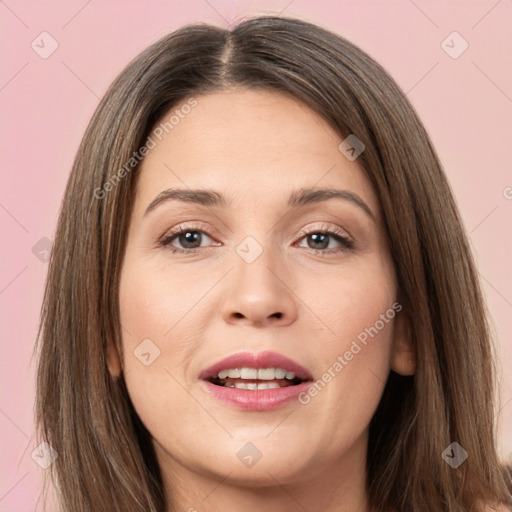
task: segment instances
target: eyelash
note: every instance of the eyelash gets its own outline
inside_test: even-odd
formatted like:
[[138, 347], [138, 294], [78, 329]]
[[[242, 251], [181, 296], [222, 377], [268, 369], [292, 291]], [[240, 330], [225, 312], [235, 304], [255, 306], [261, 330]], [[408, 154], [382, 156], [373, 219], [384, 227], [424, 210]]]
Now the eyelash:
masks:
[[[314, 249], [306, 247], [306, 249], [318, 255], [325, 256], [354, 249], [354, 244], [352, 240], [348, 238], [344, 232], [335, 228], [328, 228], [323, 226], [319, 229], [311, 230], [304, 230], [299, 233], [300, 240], [309, 235], [314, 234], [321, 234], [328, 235], [340, 243], [343, 247], [336, 249]], [[200, 249], [207, 250], [211, 250], [212, 246], [205, 248], [201, 248], [181, 249], [173, 246], [169, 247], [172, 241], [180, 234], [190, 232], [196, 232], [206, 234], [209, 238], [213, 238], [203, 229], [203, 226], [196, 226], [190, 225], [188, 226], [180, 226], [163, 236], [158, 243], [159, 247], [168, 249], [173, 254], [178, 253], [190, 255], [194, 254]]]

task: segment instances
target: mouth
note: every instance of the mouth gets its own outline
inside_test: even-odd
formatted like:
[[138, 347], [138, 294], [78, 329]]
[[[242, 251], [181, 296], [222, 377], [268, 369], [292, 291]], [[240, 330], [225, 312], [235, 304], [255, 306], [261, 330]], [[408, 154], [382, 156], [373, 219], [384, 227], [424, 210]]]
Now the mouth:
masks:
[[246, 410], [268, 410], [283, 406], [294, 398], [310, 384], [313, 380], [311, 373], [301, 365], [283, 355], [273, 352], [263, 352], [259, 353], [240, 353], [226, 358], [216, 363], [202, 372], [199, 377], [209, 393], [222, 402]]
[[274, 389], [296, 385], [305, 381], [296, 375], [293, 371], [280, 368], [257, 368], [243, 367], [241, 368], [233, 368], [221, 370], [216, 377], [211, 377], [206, 379], [213, 384], [219, 386], [241, 389], [253, 390]]

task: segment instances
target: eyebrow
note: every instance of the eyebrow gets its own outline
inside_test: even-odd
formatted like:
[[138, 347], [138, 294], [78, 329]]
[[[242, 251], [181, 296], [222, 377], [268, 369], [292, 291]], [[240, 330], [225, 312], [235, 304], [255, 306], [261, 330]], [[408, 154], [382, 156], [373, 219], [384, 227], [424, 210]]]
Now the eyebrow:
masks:
[[[375, 215], [365, 202], [356, 194], [351, 191], [331, 188], [302, 188], [292, 192], [288, 200], [288, 209], [295, 209], [307, 205], [321, 202], [333, 199], [338, 199], [348, 201], [362, 209], [371, 219], [375, 221]], [[197, 204], [209, 207], [217, 207], [226, 209], [230, 204], [223, 195], [216, 191], [207, 189], [183, 189], [171, 188], [163, 191], [154, 198], [146, 209], [144, 215], [148, 214], [162, 204], [174, 200], [189, 203]]]

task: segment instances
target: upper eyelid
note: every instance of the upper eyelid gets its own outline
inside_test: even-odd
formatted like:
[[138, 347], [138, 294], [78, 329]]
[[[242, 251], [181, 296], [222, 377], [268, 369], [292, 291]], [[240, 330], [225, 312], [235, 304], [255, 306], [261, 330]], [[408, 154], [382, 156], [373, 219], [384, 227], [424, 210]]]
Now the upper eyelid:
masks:
[[[212, 229], [208, 226], [202, 223], [195, 225], [192, 220], [190, 223], [186, 223], [179, 225], [174, 228], [167, 230], [164, 234], [164, 236], [179, 233], [184, 230], [195, 231], [199, 231], [211, 236], [211, 231], [215, 232], [217, 230]], [[345, 228], [338, 226], [327, 225], [324, 220], [324, 224], [318, 227], [310, 228], [300, 228], [299, 235], [303, 233], [310, 233], [316, 231], [320, 232], [324, 231], [333, 230], [338, 230], [346, 232], [350, 236], [349, 231]]]
[[[354, 240], [354, 237], [350, 234], [348, 230], [339, 226], [334, 227], [326, 225], [323, 225], [318, 228], [304, 228], [300, 230], [298, 236], [303, 236], [314, 233], [319, 232], [341, 232], [346, 234], [346, 238], [349, 238], [350, 240]], [[339, 236], [344, 236], [340, 233], [335, 233]]]

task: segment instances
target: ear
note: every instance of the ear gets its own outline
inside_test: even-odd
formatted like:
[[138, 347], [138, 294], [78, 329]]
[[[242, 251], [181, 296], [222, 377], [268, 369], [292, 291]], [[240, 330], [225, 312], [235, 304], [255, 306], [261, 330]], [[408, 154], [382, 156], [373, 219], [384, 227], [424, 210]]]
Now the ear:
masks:
[[394, 321], [393, 340], [391, 359], [391, 369], [401, 375], [407, 376], [415, 374], [417, 361], [417, 356], [412, 337], [412, 327], [410, 315], [406, 309], [402, 308], [397, 314]]
[[107, 362], [110, 374], [115, 378], [119, 377], [122, 370], [122, 366], [120, 358], [117, 350], [115, 346], [112, 342], [109, 342], [107, 348]]

